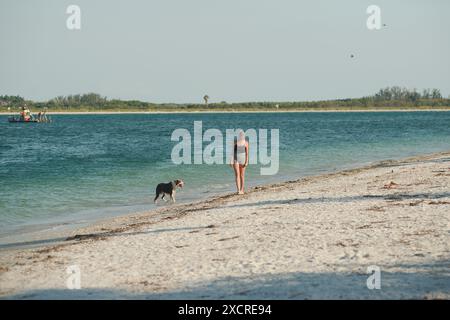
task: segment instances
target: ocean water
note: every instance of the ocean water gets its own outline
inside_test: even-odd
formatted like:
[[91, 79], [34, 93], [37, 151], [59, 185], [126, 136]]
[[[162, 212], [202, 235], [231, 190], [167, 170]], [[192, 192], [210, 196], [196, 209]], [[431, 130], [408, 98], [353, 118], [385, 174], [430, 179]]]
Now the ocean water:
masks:
[[280, 171], [274, 176], [260, 176], [260, 165], [249, 166], [247, 177], [248, 184], [252, 186], [264, 183], [286, 180], [359, 166], [386, 159], [395, 159], [427, 153], [450, 150], [450, 112], [356, 112], [352, 113], [296, 113], [142, 114], [100, 115], [54, 115], [52, 124], [8, 124], [6, 116], [0, 116], [0, 237], [25, 229], [85, 222], [105, 217], [152, 209], [155, 186], [160, 182], [166, 182], [179, 178], [185, 180], [185, 188], [177, 193], [177, 201], [184, 202], [206, 198], [212, 195], [234, 191], [234, 179], [232, 169], [226, 165], [175, 165], [171, 160], [172, 147], [177, 143], [170, 140], [174, 129], [187, 128], [192, 134], [194, 121], [202, 121], [203, 129], [216, 128], [221, 130], [237, 128], [253, 128], [280, 129]]

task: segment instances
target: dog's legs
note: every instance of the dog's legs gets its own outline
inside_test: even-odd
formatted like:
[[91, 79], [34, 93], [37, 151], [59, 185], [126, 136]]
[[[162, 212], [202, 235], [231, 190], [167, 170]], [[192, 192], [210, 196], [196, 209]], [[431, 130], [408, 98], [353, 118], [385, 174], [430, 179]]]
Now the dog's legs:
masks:
[[173, 203], [177, 202], [176, 201], [175, 198], [175, 192], [173, 192], [170, 196]]
[[155, 198], [154, 199], [154, 203], [157, 203], [157, 200], [160, 194], [156, 194]]
[[166, 195], [165, 192], [161, 198], [163, 200], [166, 202], [167, 202], [166, 198], [165, 197]]

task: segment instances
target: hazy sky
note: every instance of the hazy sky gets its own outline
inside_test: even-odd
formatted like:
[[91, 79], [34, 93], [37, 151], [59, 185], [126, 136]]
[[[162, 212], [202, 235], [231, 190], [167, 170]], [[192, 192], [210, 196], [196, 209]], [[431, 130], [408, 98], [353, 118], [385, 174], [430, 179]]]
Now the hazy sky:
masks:
[[[260, 0], [162, 0], [158, 1], [60, 0], [0, 0], [0, 94], [18, 94], [32, 100], [44, 100], [60, 95], [94, 92], [113, 98], [134, 99], [156, 102], [201, 102], [204, 94], [208, 94], [212, 101], [279, 101], [308, 100], [357, 97], [374, 93], [381, 87], [397, 85], [413, 88], [439, 88], [444, 96], [450, 95], [450, 1], [446, 0], [347, 0], [340, 1]], [[375, 4], [381, 8], [382, 23], [388, 24], [381, 30], [371, 31], [366, 28], [367, 6]], [[81, 30], [68, 30], [66, 9], [71, 3], [81, 7]]]

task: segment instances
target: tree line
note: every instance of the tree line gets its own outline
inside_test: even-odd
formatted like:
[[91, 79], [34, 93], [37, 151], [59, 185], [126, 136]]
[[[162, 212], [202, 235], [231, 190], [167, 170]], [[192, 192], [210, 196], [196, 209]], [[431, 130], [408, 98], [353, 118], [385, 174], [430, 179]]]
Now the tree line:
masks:
[[389, 87], [379, 90], [379, 92], [374, 95], [374, 98], [381, 101], [387, 101], [394, 100], [415, 102], [421, 99], [429, 100], [430, 99], [434, 100], [439, 99], [443, 99], [439, 89], [424, 89], [421, 93], [414, 90], [408, 90], [407, 88], [403, 88], [396, 86], [393, 87]]
[[17, 106], [22, 105], [24, 104], [25, 100], [24, 98], [17, 95], [16, 96], [8, 95], [1, 95], [0, 98], [0, 106], [5, 107]]
[[0, 96], [0, 111], [13, 110], [26, 104], [33, 109], [45, 109], [56, 111], [135, 111], [194, 110], [198, 109], [205, 110], [215, 109], [220, 110], [241, 110], [290, 109], [322, 109], [397, 108], [417, 108], [450, 107], [450, 99], [444, 99], [438, 89], [425, 89], [420, 91], [394, 86], [381, 89], [376, 93], [367, 97], [314, 101], [292, 102], [256, 102], [228, 103], [224, 101], [216, 103], [212, 103], [206, 99], [204, 104], [174, 104], [168, 103], [158, 104], [136, 100], [129, 100], [109, 99], [96, 93], [79, 94], [64, 96], [59, 96], [44, 102], [35, 102], [27, 100], [19, 96], [10, 96], [6, 95]]

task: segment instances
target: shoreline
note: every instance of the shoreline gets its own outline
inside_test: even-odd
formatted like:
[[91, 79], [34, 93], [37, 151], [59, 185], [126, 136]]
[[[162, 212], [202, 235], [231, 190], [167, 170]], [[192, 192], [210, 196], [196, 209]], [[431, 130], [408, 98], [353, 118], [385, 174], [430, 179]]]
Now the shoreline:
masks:
[[[187, 111], [59, 111], [47, 112], [48, 115], [94, 115], [137, 114], [187, 114], [220, 113], [218, 114], [227, 113], [328, 113], [341, 113], [364, 112], [432, 112], [449, 112], [450, 108], [417, 108], [407, 109], [409, 108], [401, 109], [403, 108], [385, 109], [382, 108], [378, 109], [312, 109], [298, 110], [300, 109], [292, 110], [209, 110]], [[0, 112], [0, 115], [7, 115], [5, 116], [17, 115], [17, 112]]]
[[[135, 227], [135, 225], [128, 225], [129, 220], [147, 219], [150, 216], [164, 215], [175, 211], [175, 217], [181, 217], [190, 212], [194, 212], [198, 209], [202, 210], [206, 207], [211, 208], [218, 206], [224, 201], [235, 198], [239, 200], [239, 196], [233, 192], [216, 195], [209, 199], [202, 199], [186, 203], [182, 203], [153, 209], [141, 212], [136, 212], [98, 220], [97, 222], [91, 224], [84, 228], [77, 229], [68, 238], [86, 238], [86, 234], [89, 235], [105, 228], [113, 228], [115, 232]], [[287, 187], [292, 184], [301, 183], [305, 183], [311, 181], [327, 179], [335, 176], [348, 175], [387, 166], [393, 166], [403, 164], [409, 164], [432, 159], [442, 156], [450, 156], [450, 151], [446, 151], [403, 158], [395, 160], [389, 159], [379, 161], [366, 165], [317, 175], [311, 175], [303, 177], [295, 177], [291, 180], [264, 184], [253, 187], [246, 192], [245, 197], [250, 194], [257, 193], [262, 190], [274, 189]], [[173, 217], [169, 216], [164, 216], [164, 219], [172, 219]]]
[[[68, 239], [61, 239], [57, 244], [25, 249], [0, 250], [0, 296], [59, 299], [59, 293], [65, 298], [203, 298], [264, 298], [264, 294], [270, 295], [271, 290], [258, 293], [239, 279], [247, 277], [265, 283], [268, 274], [283, 275], [281, 281], [291, 281], [289, 274], [295, 270], [304, 272], [301, 293], [296, 296], [290, 288], [277, 287], [269, 298], [299, 299], [306, 298], [355, 298], [370, 297], [371, 291], [353, 287], [354, 293], [338, 286], [343, 284], [333, 280], [335, 274], [351, 274], [358, 279], [366, 277], [361, 265], [380, 264], [387, 270], [392, 282], [413, 276], [403, 273], [402, 264], [420, 264], [423, 259], [432, 265], [430, 272], [435, 275], [436, 282], [417, 270], [418, 288], [404, 288], [405, 292], [387, 290], [371, 297], [404, 298], [450, 298], [450, 284], [438, 285], [448, 277], [439, 271], [440, 261], [449, 261], [450, 237], [444, 230], [449, 228], [450, 151], [395, 160], [379, 161], [370, 165], [336, 172], [254, 187], [242, 197], [228, 193], [209, 199], [101, 220], [94, 224], [74, 231]], [[86, 288], [77, 293], [64, 289], [64, 265], [76, 263], [89, 270]], [[318, 278], [313, 275], [321, 271], [338, 289], [325, 294], [322, 290], [322, 275]], [[235, 284], [224, 289], [221, 278], [233, 277]], [[205, 283], [213, 284], [217, 292], [202, 287]], [[103, 270], [108, 275], [104, 281], [101, 274], [95, 268]], [[345, 196], [348, 200], [335, 202], [335, 197]], [[22, 297], [19, 292], [32, 292]], [[53, 277], [47, 269], [55, 271]], [[393, 258], [397, 264], [390, 265]], [[448, 263], [445, 272], [450, 271]], [[311, 277], [311, 284], [305, 278]]]
[[[166, 205], [138, 211], [123, 213], [107, 216], [100, 216], [86, 220], [56, 221], [50, 220], [44, 223], [35, 224], [37, 223], [19, 225], [12, 229], [4, 232], [0, 241], [0, 256], [2, 251], [17, 250], [38, 249], [50, 245], [58, 245], [64, 242], [66, 238], [76, 237], [80, 234], [88, 234], [98, 232], [99, 230], [98, 226], [110, 228], [116, 223], [125, 220], [125, 225], [130, 217], [151, 216], [152, 214], [159, 215], [165, 214], [175, 208], [195, 206], [202, 206], [205, 201], [209, 203], [235, 196], [234, 192], [220, 192], [209, 196], [205, 195], [197, 199], [191, 200], [187, 202], [180, 202], [174, 205]], [[374, 161], [367, 164], [356, 164], [345, 169], [340, 169], [319, 174], [307, 175], [299, 177], [286, 177], [282, 180], [277, 182], [268, 182], [248, 188], [247, 194], [261, 189], [265, 189], [274, 186], [281, 186], [295, 182], [300, 182], [304, 180], [325, 178], [332, 175], [375, 168], [389, 162], [417, 161], [442, 154], [447, 152], [440, 152], [396, 159], [389, 159]]]

